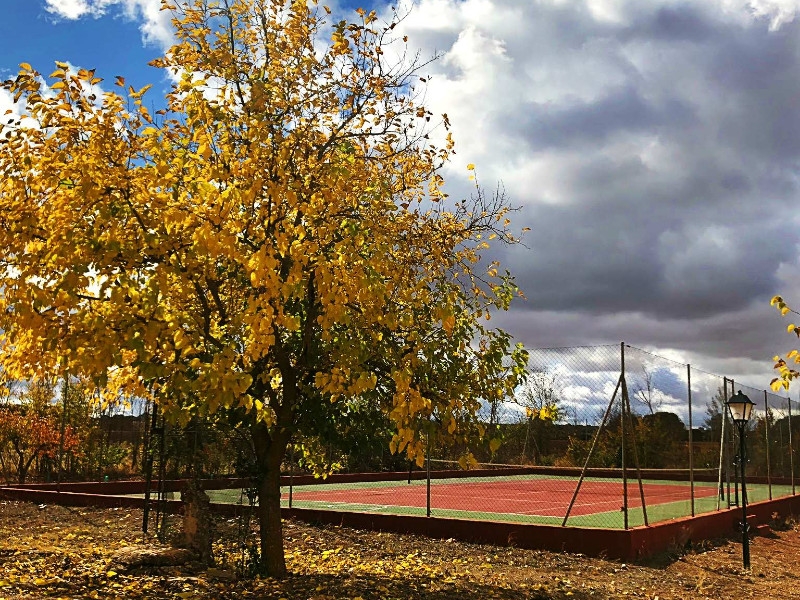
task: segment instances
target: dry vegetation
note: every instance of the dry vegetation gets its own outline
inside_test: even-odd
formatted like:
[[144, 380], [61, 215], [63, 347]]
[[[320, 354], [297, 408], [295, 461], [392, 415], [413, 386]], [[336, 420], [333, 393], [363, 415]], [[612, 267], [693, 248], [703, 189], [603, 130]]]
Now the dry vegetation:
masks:
[[477, 545], [412, 536], [364, 532], [335, 527], [315, 527], [295, 522], [286, 523], [286, 556], [291, 575], [283, 581], [234, 578], [237, 523], [220, 522], [221, 541], [217, 548], [220, 563], [216, 569], [205, 569], [191, 563], [178, 567], [141, 567], [126, 570], [111, 557], [121, 548], [142, 541], [140, 511], [121, 509], [69, 508], [0, 501], [0, 599], [70, 598], [255, 598], [332, 600], [337, 599], [410, 599], [463, 600], [467, 598], [584, 599], [628, 598], [669, 599], [800, 598], [798, 567], [800, 563], [800, 530], [790, 524], [752, 542], [753, 570], [742, 573], [740, 544], [724, 540], [680, 555], [664, 556], [647, 564], [633, 565], [575, 555]]

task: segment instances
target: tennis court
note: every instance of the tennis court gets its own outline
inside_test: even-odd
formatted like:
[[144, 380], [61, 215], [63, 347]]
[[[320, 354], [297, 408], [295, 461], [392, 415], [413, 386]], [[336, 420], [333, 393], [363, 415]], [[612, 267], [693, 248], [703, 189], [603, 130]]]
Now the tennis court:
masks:
[[[578, 483], [577, 477], [530, 474], [511, 476], [499, 474], [491, 476], [431, 479], [429, 493], [426, 480], [341, 483], [320, 483], [282, 488], [282, 506], [337, 511], [367, 512], [402, 515], [426, 515], [429, 505], [432, 516], [473, 520], [549, 524], [562, 524]], [[649, 524], [692, 515], [692, 494], [694, 498], [695, 515], [729, 508], [728, 489], [720, 499], [718, 483], [714, 482], [694, 482], [694, 492], [689, 482], [658, 479], [642, 479], [641, 492], [637, 479], [627, 481], [627, 510], [629, 527], [644, 525], [643, 496]], [[582, 483], [571, 510], [567, 525], [585, 527], [621, 528], [625, 526], [625, 486], [621, 479], [587, 477]], [[247, 498], [240, 490], [209, 490], [212, 501], [235, 503]], [[748, 488], [748, 501], [753, 502], [769, 499], [770, 491], [766, 485], [750, 484]], [[772, 485], [772, 494], [777, 497], [791, 494], [790, 487]], [[730, 501], [734, 502], [734, 490], [730, 488]]]

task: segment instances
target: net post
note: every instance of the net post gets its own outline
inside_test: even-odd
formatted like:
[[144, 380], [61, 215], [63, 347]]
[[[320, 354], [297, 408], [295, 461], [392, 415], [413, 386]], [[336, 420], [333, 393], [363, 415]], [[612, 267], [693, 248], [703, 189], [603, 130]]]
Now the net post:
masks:
[[688, 439], [689, 461], [690, 498], [691, 512], [691, 516], [695, 517], [695, 501], [694, 478], [694, 463], [693, 458], [694, 454], [693, 441], [692, 397], [691, 376], [691, 365], [687, 363], [687, 376], [688, 420]]
[[622, 385], [622, 395], [620, 427], [621, 429], [621, 461], [623, 485], [623, 508], [624, 528], [626, 531], [629, 527], [628, 502], [628, 493], [626, 465], [626, 454], [625, 450], [626, 442], [626, 436], [625, 421], [626, 413], [625, 392], [626, 388], [625, 377], [625, 343], [620, 341], [621, 363], [621, 370], [620, 381]]
[[765, 420], [765, 431], [766, 453], [767, 479], [769, 500], [773, 499], [772, 491], [771, 472], [770, 447], [770, 438], [769, 434], [770, 424], [770, 418], [768, 400], [768, 395], [766, 390], [764, 390]]

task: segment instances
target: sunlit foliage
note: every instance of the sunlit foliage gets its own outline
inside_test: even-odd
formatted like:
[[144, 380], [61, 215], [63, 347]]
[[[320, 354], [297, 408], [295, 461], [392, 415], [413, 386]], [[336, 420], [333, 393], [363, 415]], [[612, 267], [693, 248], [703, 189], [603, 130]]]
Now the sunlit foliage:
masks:
[[[89, 374], [101, 385], [155, 399], [170, 420], [181, 423], [225, 410], [251, 430], [258, 466], [263, 567], [268, 574], [283, 575], [278, 472], [289, 440], [330, 427], [352, 399], [366, 399], [383, 408], [396, 430], [390, 449], [422, 461], [426, 427], [437, 427], [439, 443], [467, 438], [481, 428], [474, 418], [482, 399], [510, 396], [524, 371], [525, 357], [504, 332], [486, 327], [492, 309], [506, 309], [517, 292], [510, 276], [479, 260], [490, 239], [513, 243], [503, 196], [485, 196], [477, 186], [473, 198], [455, 203], [448, 198], [440, 171], [453, 152], [446, 115], [436, 118], [419, 103], [419, 61], [404, 54], [405, 41], [373, 13], [359, 11], [356, 23], [326, 23], [326, 9], [282, 0], [199, 1], [164, 8], [173, 12], [177, 43], [155, 64], [178, 80], [166, 98], [167, 108], [150, 115], [143, 89], [133, 90], [118, 76], [119, 92], [100, 92], [94, 71], [73, 72], [61, 62], [47, 80], [27, 63], [4, 88], [13, 94], [24, 117], [5, 124], [0, 134], [0, 244], [7, 252], [0, 260], [0, 345], [3, 366], [13, 377], [67, 370]], [[430, 140], [435, 123], [441, 132], [441, 148]]]

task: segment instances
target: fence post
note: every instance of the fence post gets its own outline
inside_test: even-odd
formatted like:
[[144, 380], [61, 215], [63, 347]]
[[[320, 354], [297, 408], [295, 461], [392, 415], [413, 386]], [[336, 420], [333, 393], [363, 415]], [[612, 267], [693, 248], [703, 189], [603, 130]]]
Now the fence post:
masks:
[[289, 491], [288, 508], [292, 509], [293, 501], [293, 485], [294, 469], [295, 451], [295, 447], [294, 442], [292, 442], [290, 454], [290, 460], [289, 483]]
[[65, 371], [64, 378], [62, 396], [62, 415], [60, 429], [59, 451], [58, 458], [58, 467], [56, 491], [60, 493], [61, 489], [60, 484], [61, 484], [63, 464], [63, 456], [65, 437], [67, 414], [67, 401], [69, 389], [69, 376], [68, 371]]
[[[731, 456], [735, 453], [736, 432], [736, 428], [730, 427], [730, 439], [727, 448], [728, 464], [732, 461]], [[739, 506], [739, 468], [734, 468], [734, 502], [736, 506]], [[731, 396], [735, 395], [735, 381], [730, 379], [731, 386], [730, 387]], [[730, 499], [730, 473], [728, 468], [728, 482], [729, 507], [731, 506]], [[727, 407], [725, 407], [725, 413], [727, 418]]]
[[692, 408], [691, 368], [691, 364], [687, 364], [687, 379], [688, 401], [688, 422], [689, 430], [688, 434], [689, 464], [690, 493], [691, 515], [693, 518], [695, 515], [695, 501], [693, 461], [693, 431]]
[[610, 401], [603, 416], [602, 420], [597, 430], [594, 435], [592, 443], [585, 461], [577, 484], [571, 500], [568, 506], [562, 523], [562, 527], [566, 526], [568, 519], [589, 467], [590, 461], [601, 433], [609, 417], [618, 392], [619, 392], [622, 381], [622, 376], [620, 376]]
[[430, 464], [430, 421], [426, 431], [426, 504], [426, 516], [431, 517], [431, 487]]
[[643, 522], [645, 526], [649, 526], [646, 502], [638, 453], [636, 435], [632, 415], [626, 381], [622, 378], [622, 400], [627, 410], [627, 416], [630, 427], [630, 437], [633, 449], [633, 453], [642, 509]]
[[773, 499], [772, 495], [771, 474], [770, 445], [770, 438], [769, 434], [770, 424], [770, 415], [768, 401], [768, 395], [766, 390], [764, 390], [765, 416], [765, 431], [766, 453], [767, 477], [769, 500]]
[[155, 450], [153, 447], [153, 437], [157, 423], [157, 406], [155, 402], [150, 403], [148, 399], [148, 407], [152, 406], [152, 413], [150, 416], [150, 425], [147, 431], [146, 442], [145, 477], [145, 497], [143, 511], [143, 520], [142, 529], [144, 534], [148, 533], [150, 506], [150, 502], [154, 457]]
[[790, 398], [787, 398], [788, 410], [789, 432], [789, 448], [790, 470], [790, 478], [792, 491], [792, 495], [795, 495], [796, 491], [795, 489], [794, 472], [793, 458], [794, 452], [793, 453], [792, 430], [792, 423], [791, 400]]
[[[725, 498], [725, 490], [723, 484], [723, 464], [725, 464], [725, 440], [727, 417], [725, 404], [728, 398], [727, 391], [727, 377], [723, 377], [723, 394], [721, 410], [721, 426], [719, 459], [718, 474], [718, 493], [717, 510], [720, 510], [721, 506], [720, 500]], [[729, 506], [729, 497], [728, 504]]]
[[625, 448], [626, 442], [625, 427], [626, 407], [624, 397], [626, 387], [625, 382], [625, 342], [620, 342], [621, 356], [621, 376], [620, 381], [622, 382], [623, 400], [621, 404], [621, 418], [620, 422], [621, 440], [621, 459], [623, 486], [623, 505], [624, 527], [626, 531], [629, 527], [628, 502], [628, 497], [626, 465], [626, 455]]

